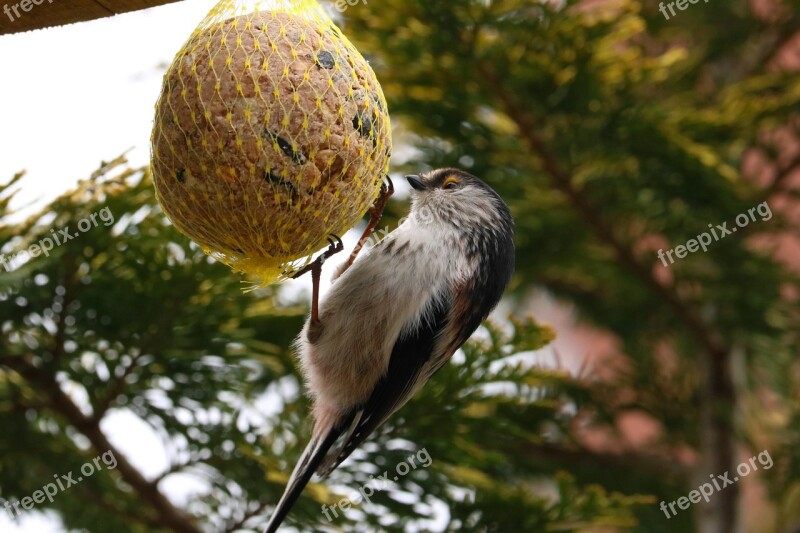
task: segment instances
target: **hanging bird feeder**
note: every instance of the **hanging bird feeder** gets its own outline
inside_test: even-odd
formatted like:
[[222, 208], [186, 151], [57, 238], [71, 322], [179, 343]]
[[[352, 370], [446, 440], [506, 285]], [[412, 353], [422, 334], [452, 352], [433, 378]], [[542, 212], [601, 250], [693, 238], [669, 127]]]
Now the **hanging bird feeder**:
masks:
[[158, 201], [177, 229], [199, 244], [205, 252], [238, 271], [256, 275], [266, 284], [292, 275], [326, 244], [329, 234], [342, 234], [356, 224], [378, 195], [391, 153], [390, 123], [384, 95], [371, 67], [315, 1], [222, 1], [216, 5], [180, 50], [165, 75], [152, 133], [152, 167]]

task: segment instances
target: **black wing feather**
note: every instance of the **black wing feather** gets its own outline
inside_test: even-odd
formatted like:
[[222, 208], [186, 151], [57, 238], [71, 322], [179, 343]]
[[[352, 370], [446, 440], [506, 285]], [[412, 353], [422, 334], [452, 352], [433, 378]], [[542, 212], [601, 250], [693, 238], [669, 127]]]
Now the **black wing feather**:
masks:
[[407, 398], [425, 364], [431, 359], [436, 342], [447, 325], [451, 309], [451, 297], [439, 299], [426, 318], [422, 320], [418, 328], [398, 339], [393, 347], [386, 373], [376, 385], [372, 393], [366, 402], [354, 411], [361, 414], [355, 427], [341, 447], [335, 459], [325, 463], [319, 474], [325, 475], [334, 469], [343, 461], [397, 408], [400, 401]]

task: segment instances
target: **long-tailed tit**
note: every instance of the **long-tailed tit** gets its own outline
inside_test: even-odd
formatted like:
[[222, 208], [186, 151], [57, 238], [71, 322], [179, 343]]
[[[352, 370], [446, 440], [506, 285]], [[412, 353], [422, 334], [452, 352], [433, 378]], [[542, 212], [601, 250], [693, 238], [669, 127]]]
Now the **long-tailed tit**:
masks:
[[317, 305], [319, 272], [323, 260], [341, 249], [341, 241], [334, 242], [321, 259], [309, 267], [315, 280], [311, 315], [296, 342], [309, 394], [313, 399], [313, 434], [264, 533], [275, 532], [315, 471], [323, 477], [335, 468], [382, 423], [409, 400], [452, 356], [495, 307], [513, 274], [515, 253], [513, 239], [514, 224], [507, 206], [494, 190], [473, 175], [451, 168], [406, 177], [413, 189], [410, 216], [394, 231], [354, 262], [356, 254], [376, 224], [391, 188], [385, 190], [372, 212], [371, 224], [348, 261], [339, 270], [326, 298]]

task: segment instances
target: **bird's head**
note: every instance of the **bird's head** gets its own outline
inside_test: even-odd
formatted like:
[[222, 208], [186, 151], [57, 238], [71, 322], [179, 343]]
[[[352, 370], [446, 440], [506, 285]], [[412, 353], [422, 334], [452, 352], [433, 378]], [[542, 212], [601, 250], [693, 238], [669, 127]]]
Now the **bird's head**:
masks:
[[451, 168], [444, 168], [406, 177], [412, 188], [412, 198], [411, 215], [422, 223], [439, 223], [456, 226], [461, 229], [492, 229], [500, 231], [513, 231], [513, 222], [507, 206], [497, 193], [479, 178], [462, 170]]

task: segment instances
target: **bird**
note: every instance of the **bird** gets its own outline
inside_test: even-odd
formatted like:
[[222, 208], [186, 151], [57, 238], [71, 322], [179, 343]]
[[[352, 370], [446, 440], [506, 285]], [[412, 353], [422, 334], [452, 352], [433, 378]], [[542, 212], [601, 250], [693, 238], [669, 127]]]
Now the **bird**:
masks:
[[320, 270], [325, 260], [342, 249], [341, 239], [331, 238], [329, 249], [305, 270], [311, 270], [314, 280], [311, 313], [295, 343], [306, 387], [312, 401], [313, 433], [264, 532], [275, 533], [315, 472], [324, 478], [352, 453], [365, 439], [414, 396], [455, 353], [496, 307], [513, 275], [515, 258], [514, 223], [508, 206], [496, 192], [481, 179], [460, 169], [444, 168], [405, 177], [411, 187], [411, 209], [403, 223], [356, 259], [393, 190], [390, 179], [371, 210], [371, 222], [349, 259], [333, 273], [333, 282], [323, 300], [318, 303]]

